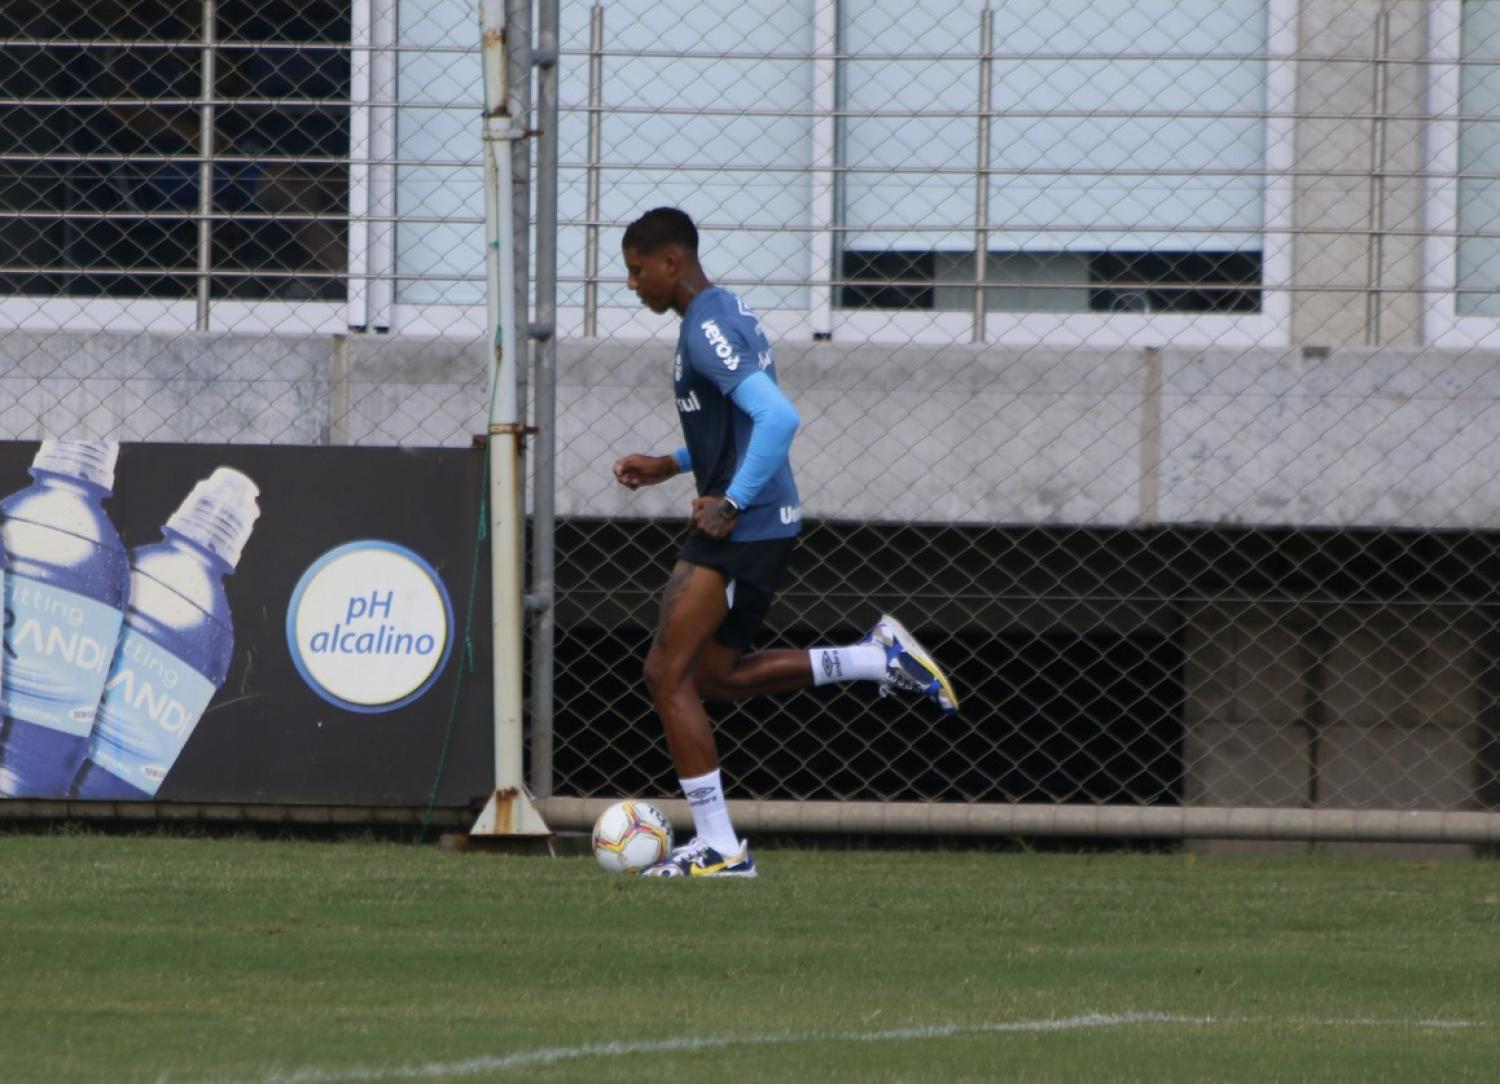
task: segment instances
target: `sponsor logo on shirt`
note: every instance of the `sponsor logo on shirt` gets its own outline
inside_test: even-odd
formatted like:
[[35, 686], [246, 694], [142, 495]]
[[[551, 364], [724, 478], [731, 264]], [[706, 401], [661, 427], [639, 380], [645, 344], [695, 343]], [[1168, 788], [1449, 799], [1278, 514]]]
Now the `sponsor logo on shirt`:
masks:
[[713, 318], [705, 321], [700, 325], [708, 342], [717, 356], [731, 372], [735, 371], [740, 363], [740, 359]]
[[760, 337], [763, 333], [760, 323], [753, 311], [747, 308], [742, 299], [737, 296], [735, 298], [738, 309], [741, 316], [752, 321], [756, 335]]
[[799, 523], [802, 518], [802, 511], [799, 504], [798, 506], [782, 506], [779, 510], [780, 521], [784, 524], [788, 525]]
[[699, 411], [702, 407], [695, 390], [689, 392], [688, 396], [676, 398], [676, 403], [680, 413], [691, 413]]
[[674, 355], [674, 382], [681, 382], [683, 374], [683, 361], [681, 353], [679, 352]]

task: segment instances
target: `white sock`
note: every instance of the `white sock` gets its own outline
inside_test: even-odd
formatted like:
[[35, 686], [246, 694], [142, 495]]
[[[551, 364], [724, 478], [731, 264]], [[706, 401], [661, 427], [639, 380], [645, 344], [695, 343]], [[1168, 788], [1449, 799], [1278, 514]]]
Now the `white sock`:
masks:
[[708, 774], [691, 778], [680, 778], [679, 783], [688, 801], [694, 821], [696, 834], [724, 856], [729, 857], [739, 853], [740, 841], [734, 831], [723, 792], [720, 771], [716, 769]]
[[819, 686], [831, 683], [858, 680], [880, 680], [886, 672], [886, 649], [879, 644], [872, 643], [841, 647], [829, 647], [815, 648], [809, 652], [812, 664], [814, 685]]

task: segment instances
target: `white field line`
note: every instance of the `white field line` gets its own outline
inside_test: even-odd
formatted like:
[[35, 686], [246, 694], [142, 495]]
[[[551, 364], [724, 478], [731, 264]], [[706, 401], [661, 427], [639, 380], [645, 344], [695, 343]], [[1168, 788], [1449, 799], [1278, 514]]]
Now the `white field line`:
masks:
[[[816, 1042], [873, 1042], [926, 1040], [965, 1035], [1053, 1032], [1119, 1027], [1140, 1024], [1213, 1025], [1267, 1023], [1261, 1020], [1182, 1015], [1160, 1012], [1093, 1013], [1061, 1018], [965, 1025], [938, 1025], [876, 1030], [790, 1033], [732, 1036], [681, 1037], [653, 1040], [592, 1043], [566, 1047], [546, 1047], [504, 1055], [489, 1055], [460, 1060], [389, 1067], [353, 1067], [342, 1069], [301, 1068], [249, 1079], [205, 1081], [198, 1084], [360, 1084], [364, 1082], [437, 1080], [554, 1065], [561, 1062], [588, 1058], [648, 1054], [673, 1054], [737, 1046], [766, 1046]], [[1411, 1028], [1456, 1030], [1489, 1027], [1486, 1022], [1461, 1020], [1391, 1020], [1358, 1018], [1275, 1021], [1290, 1026]]]

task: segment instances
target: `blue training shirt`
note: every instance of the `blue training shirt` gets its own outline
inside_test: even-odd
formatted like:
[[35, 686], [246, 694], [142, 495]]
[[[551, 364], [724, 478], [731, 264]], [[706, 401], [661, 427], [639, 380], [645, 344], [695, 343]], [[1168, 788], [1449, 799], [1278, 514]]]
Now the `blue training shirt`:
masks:
[[[694, 298], [683, 315], [674, 367], [674, 395], [699, 495], [731, 495], [743, 509], [729, 538], [736, 542], [789, 537], [800, 532], [801, 508], [787, 453], [798, 416], [776, 384], [776, 369], [770, 345], [756, 318], [733, 293], [715, 285]], [[746, 463], [755, 424], [752, 414], [762, 419], [754, 456]]]

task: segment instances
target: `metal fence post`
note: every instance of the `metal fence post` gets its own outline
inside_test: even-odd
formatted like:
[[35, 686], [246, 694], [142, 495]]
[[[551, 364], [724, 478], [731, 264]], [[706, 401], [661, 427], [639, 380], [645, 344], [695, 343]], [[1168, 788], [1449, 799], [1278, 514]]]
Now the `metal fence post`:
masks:
[[588, 121], [586, 183], [586, 208], [583, 335], [589, 339], [598, 335], [598, 321], [600, 174], [602, 107], [602, 67], [604, 24], [604, 7], [596, 3], [590, 10], [590, 26], [588, 72]]
[[200, 81], [199, 187], [197, 213], [196, 326], [199, 331], [209, 331], [210, 316], [212, 248], [212, 222], [214, 185], [216, 64], [215, 59], [216, 27], [216, 0], [202, 0], [202, 43]]
[[1389, 109], [1388, 100], [1390, 40], [1390, 9], [1383, 2], [1375, 17], [1373, 28], [1374, 47], [1372, 65], [1375, 90], [1370, 136], [1370, 168], [1368, 198], [1370, 202], [1366, 278], [1368, 284], [1365, 345], [1376, 346], [1382, 343], [1384, 252], [1384, 236], [1386, 228], [1386, 147]]
[[971, 338], [974, 343], [984, 342], [986, 337], [986, 283], [989, 240], [989, 222], [992, 90], [993, 10], [988, 8], [982, 10], [979, 35], [980, 41], [977, 157], [975, 213], [975, 232], [973, 320]]
[[537, 90], [538, 134], [535, 262], [534, 383], [535, 405], [532, 574], [532, 658], [531, 787], [538, 799], [552, 794], [554, 722], [555, 566], [557, 290], [558, 108], [558, 0], [540, 0], [538, 15]]
[[491, 531], [495, 790], [471, 832], [477, 835], [545, 835], [546, 827], [525, 789], [522, 691], [524, 606], [522, 564], [524, 509], [521, 498], [521, 449], [525, 426], [520, 391], [514, 248], [513, 157], [509, 143], [525, 136], [510, 108], [505, 25], [501, 0], [481, 0], [480, 11], [485, 99], [484, 125], [487, 297], [487, 332], [493, 360], [487, 451], [490, 461], [490, 503]]

